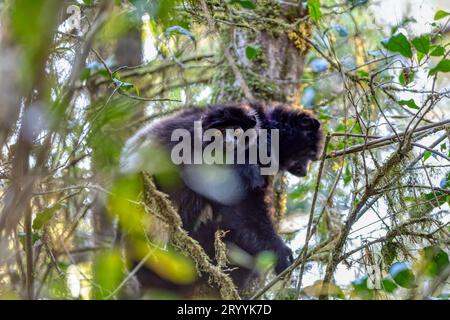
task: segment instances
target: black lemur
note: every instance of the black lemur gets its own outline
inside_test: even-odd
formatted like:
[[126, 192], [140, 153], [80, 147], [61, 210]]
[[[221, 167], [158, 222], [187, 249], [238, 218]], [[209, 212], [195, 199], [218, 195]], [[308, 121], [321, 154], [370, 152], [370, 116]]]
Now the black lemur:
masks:
[[[272, 219], [274, 210], [272, 203], [273, 193], [270, 176], [261, 174], [261, 163], [253, 163], [208, 165], [202, 164], [180, 164], [176, 166], [179, 182], [176, 186], [159, 183], [158, 172], [152, 172], [160, 189], [168, 194], [172, 202], [182, 218], [183, 226], [193, 238], [197, 240], [209, 256], [214, 259], [214, 235], [217, 229], [227, 231], [224, 241], [228, 244], [236, 246], [253, 256], [263, 251], [271, 251], [277, 256], [276, 273], [280, 273], [293, 262], [292, 251], [276, 233]], [[263, 105], [259, 104], [231, 104], [227, 105], [216, 105], [205, 108], [189, 108], [157, 121], [137, 132], [127, 143], [122, 158], [122, 171], [133, 171], [148, 170], [148, 164], [152, 161], [151, 152], [142, 152], [145, 147], [157, 145], [165, 150], [169, 156], [177, 141], [170, 141], [175, 129], [185, 129], [194, 137], [194, 121], [201, 121], [203, 130], [217, 129], [224, 133], [226, 129], [238, 130], [257, 129], [267, 129], [269, 134], [267, 143], [271, 143], [270, 129], [279, 129], [279, 152], [278, 163], [279, 169], [301, 177], [306, 175], [309, 163], [320, 158], [323, 146], [323, 136], [320, 124], [310, 112], [293, 108], [282, 104]], [[238, 287], [243, 287], [254, 275], [254, 271], [241, 266], [230, 271], [230, 275]], [[136, 275], [144, 288], [152, 286], [151, 271], [145, 268]], [[204, 212], [209, 212], [209, 218], [205, 219]], [[147, 159], [142, 154], [148, 154]]]

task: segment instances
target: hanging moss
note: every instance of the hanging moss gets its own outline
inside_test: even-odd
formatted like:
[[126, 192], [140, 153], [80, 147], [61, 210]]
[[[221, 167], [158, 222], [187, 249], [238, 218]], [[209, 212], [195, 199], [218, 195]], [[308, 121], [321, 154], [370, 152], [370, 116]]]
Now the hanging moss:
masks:
[[221, 267], [213, 264], [208, 256], [198, 242], [189, 236], [187, 232], [182, 227], [182, 222], [181, 218], [172, 205], [167, 195], [157, 190], [152, 177], [148, 173], [142, 172], [144, 183], [144, 200], [146, 211], [151, 214], [157, 217], [161, 216], [167, 224], [170, 235], [170, 242], [183, 253], [194, 261], [199, 273], [206, 272], [209, 276], [209, 281], [219, 288], [220, 294], [223, 299], [239, 299], [240, 297], [234, 284], [230, 277], [222, 271]]
[[256, 3], [256, 7], [255, 12], [259, 15], [269, 18], [277, 18], [281, 16], [281, 9], [280, 5], [278, 1], [268, 0], [257, 0]]
[[225, 244], [222, 240], [225, 236], [227, 233], [227, 231], [219, 230], [217, 230], [215, 234], [215, 238], [214, 245], [216, 255], [215, 256], [217, 264], [218, 267], [222, 269], [229, 263], [227, 255], [227, 249]]
[[275, 216], [274, 218], [277, 229], [279, 226], [279, 224], [284, 217], [286, 213], [287, 209], [287, 193], [288, 181], [287, 177], [284, 173], [274, 184], [274, 202]]
[[284, 101], [286, 97], [283, 97], [282, 93], [278, 85], [268, 79], [264, 78], [253, 73], [246, 72], [247, 84], [254, 94], [259, 100], [266, 101], [274, 100], [279, 101]]
[[381, 250], [381, 253], [384, 263], [383, 265], [385, 266], [386, 270], [388, 269], [398, 256], [399, 244], [399, 243], [392, 238], [390, 238], [390, 239], [386, 241]]
[[302, 22], [298, 25], [298, 29], [295, 31], [290, 31], [287, 33], [289, 38], [294, 44], [301, 54], [306, 54], [311, 46], [303, 39], [311, 37], [312, 31], [312, 26], [310, 22], [308, 21], [304, 21], [306, 22]]

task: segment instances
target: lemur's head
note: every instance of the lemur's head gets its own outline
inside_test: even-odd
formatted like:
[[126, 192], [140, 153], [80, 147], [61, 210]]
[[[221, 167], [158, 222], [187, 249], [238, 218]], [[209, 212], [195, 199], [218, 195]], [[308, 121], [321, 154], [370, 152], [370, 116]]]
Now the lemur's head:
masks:
[[322, 153], [323, 147], [323, 134], [320, 123], [317, 119], [315, 119], [312, 113], [306, 110], [300, 110], [291, 108], [284, 105], [277, 105], [267, 110], [267, 118], [270, 128], [279, 129], [279, 159], [280, 169], [288, 171], [294, 175], [302, 177], [306, 176], [310, 162], [319, 159]]
[[256, 143], [256, 131], [251, 132], [249, 129], [253, 129], [257, 130], [262, 128], [261, 115], [262, 117], [261, 111], [254, 108], [249, 105], [243, 104], [241, 105], [220, 105], [209, 109], [202, 118], [202, 122], [203, 130], [212, 129], [216, 131], [216, 134], [221, 134], [228, 149], [229, 148], [236, 148], [239, 143], [242, 143], [246, 150], [251, 144]]

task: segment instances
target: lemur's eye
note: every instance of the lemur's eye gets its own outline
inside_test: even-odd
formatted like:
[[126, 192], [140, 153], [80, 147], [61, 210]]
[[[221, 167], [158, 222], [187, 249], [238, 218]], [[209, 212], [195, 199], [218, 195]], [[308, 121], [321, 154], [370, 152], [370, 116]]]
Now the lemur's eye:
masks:
[[300, 122], [300, 125], [303, 127], [308, 127], [306, 128], [312, 127], [313, 123], [312, 119], [308, 117], [304, 117]]
[[300, 126], [311, 130], [315, 130], [319, 129], [320, 125], [319, 121], [313, 118], [305, 117], [300, 122]]

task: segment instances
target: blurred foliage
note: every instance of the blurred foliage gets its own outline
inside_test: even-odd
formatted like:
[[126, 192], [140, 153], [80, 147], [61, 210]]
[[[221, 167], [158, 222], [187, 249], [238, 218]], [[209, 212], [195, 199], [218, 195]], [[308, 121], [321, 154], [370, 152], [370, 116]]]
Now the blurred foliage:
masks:
[[[321, 178], [317, 181], [319, 165], [313, 165], [310, 174], [300, 180], [290, 176], [284, 222], [290, 226], [285, 237], [298, 256], [306, 247], [304, 241], [310, 214], [313, 228], [308, 245], [308, 261], [265, 293], [263, 298], [292, 299], [318, 299], [325, 293], [333, 299], [448, 298], [450, 173], [449, 123], [414, 133], [412, 148], [399, 163], [388, 169], [372, 190], [370, 182], [390, 156], [398, 150], [399, 132], [449, 120], [449, 8], [434, 8], [429, 21], [419, 28], [414, 16], [417, 10], [408, 11], [395, 22], [379, 18], [380, 7], [389, 1], [350, 0], [346, 1], [316, 0], [299, 1], [297, 5], [275, 0], [236, 1], [144, 0], [110, 1], [6, 0], [0, 3], [0, 142], [0, 299], [42, 298], [47, 299], [111, 299], [125, 297], [133, 261], [141, 261], [160, 276], [176, 284], [192, 284], [199, 277], [194, 261], [171, 245], [161, 244], [150, 232], [161, 227], [143, 204], [143, 182], [140, 176], [120, 174], [120, 159], [125, 142], [142, 125], [185, 107], [209, 105], [222, 98], [244, 97], [223, 48], [230, 48], [235, 63], [253, 91], [263, 97], [275, 97], [279, 89], [294, 82], [299, 97], [288, 97], [296, 107], [312, 110], [321, 121], [325, 131], [332, 133]], [[292, 41], [303, 59], [299, 79], [270, 79], [265, 70], [269, 67], [267, 41], [272, 38]], [[175, 168], [158, 146], [150, 146], [144, 153], [143, 163], [150, 172], [158, 171], [158, 183], [167, 186], [177, 184]], [[269, 281], [273, 278], [274, 253], [265, 251], [253, 258], [238, 248], [229, 248], [230, 260], [238, 265], [257, 268]], [[363, 209], [348, 230], [333, 281], [324, 281], [324, 273], [350, 215], [362, 199], [374, 202]], [[24, 212], [5, 212], [11, 191], [17, 192], [14, 204], [29, 203], [30, 222], [23, 218]], [[115, 232], [113, 237], [103, 238], [98, 220], [104, 214]], [[144, 58], [139, 65], [126, 65], [117, 60], [122, 52]], [[142, 297], [153, 299], [178, 297], [178, 292], [148, 291]], [[80, 11], [80, 31], [73, 27], [68, 5], [75, 5]], [[132, 257], [126, 256], [118, 242], [124, 233], [129, 237]], [[10, 233], [4, 230], [5, 214], [18, 217]], [[30, 260], [28, 242], [32, 245], [32, 269], [27, 271]], [[316, 205], [312, 207], [316, 183], [318, 188]], [[132, 32], [137, 32], [137, 44], [132, 42]], [[27, 277], [32, 279], [33, 288], [27, 287]], [[389, 137], [385, 142], [377, 144], [377, 139]], [[355, 281], [340, 280], [348, 279], [349, 271]], [[372, 194], [363, 198], [369, 188]]]

